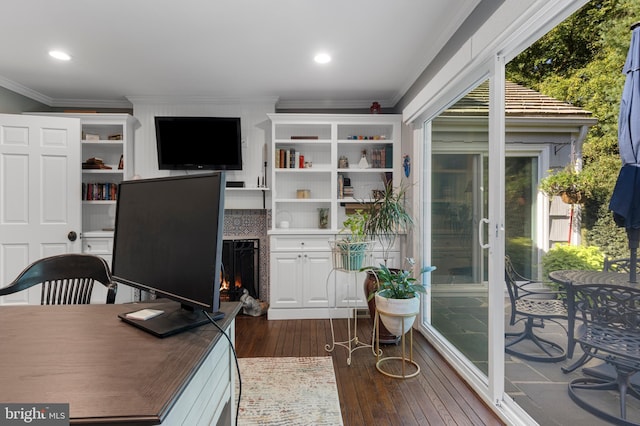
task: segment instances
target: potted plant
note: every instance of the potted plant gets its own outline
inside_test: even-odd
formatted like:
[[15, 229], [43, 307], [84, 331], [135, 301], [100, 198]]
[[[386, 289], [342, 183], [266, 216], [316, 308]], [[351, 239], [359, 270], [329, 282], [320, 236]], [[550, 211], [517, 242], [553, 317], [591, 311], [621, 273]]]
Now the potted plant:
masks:
[[549, 175], [540, 181], [538, 188], [548, 196], [560, 196], [565, 203], [572, 204], [581, 203], [583, 196], [583, 187], [580, 174], [576, 171], [572, 165], [568, 165], [562, 169], [555, 171], [550, 170]]
[[[366, 234], [373, 240], [378, 242], [382, 249], [383, 264], [388, 267], [388, 261], [391, 249], [395, 246], [398, 236], [409, 231], [414, 223], [411, 215], [406, 207], [405, 199], [406, 187], [402, 186], [394, 188], [391, 181], [387, 180], [383, 174], [384, 189], [376, 191], [375, 199], [368, 207], [367, 211], [369, 216], [365, 229]], [[368, 298], [368, 307], [371, 319], [373, 319], [376, 311], [376, 303], [373, 295], [377, 287], [377, 280], [373, 269], [368, 269], [364, 284], [364, 292]], [[398, 342], [399, 336], [393, 334], [384, 327], [380, 328], [380, 343], [390, 344]]]
[[[418, 279], [413, 276], [413, 270], [415, 262], [411, 257], [406, 260], [412, 268], [408, 270], [402, 269], [390, 269], [382, 263], [379, 267], [368, 267], [363, 269], [371, 272], [376, 278], [376, 291], [368, 296], [369, 301], [374, 298], [381, 322], [387, 330], [397, 336], [403, 336], [411, 327], [419, 310], [419, 294], [426, 291], [423, 285], [418, 283]], [[427, 266], [420, 269], [420, 275], [435, 270], [436, 266]]]
[[338, 257], [334, 257], [334, 265], [339, 269], [344, 269], [350, 271], [358, 271], [362, 267], [366, 253], [370, 245], [365, 229], [369, 217], [368, 213], [359, 209], [347, 216], [343, 224], [343, 228], [339, 233], [349, 232], [344, 238], [335, 242], [335, 250]]
[[365, 226], [365, 232], [370, 238], [378, 241], [382, 248], [384, 264], [387, 265], [390, 251], [394, 246], [398, 235], [408, 232], [413, 225], [413, 219], [406, 207], [405, 198], [406, 190], [406, 186], [393, 187], [392, 182], [383, 179], [384, 183], [384, 190], [380, 190], [376, 191], [377, 196], [367, 207], [368, 219]]

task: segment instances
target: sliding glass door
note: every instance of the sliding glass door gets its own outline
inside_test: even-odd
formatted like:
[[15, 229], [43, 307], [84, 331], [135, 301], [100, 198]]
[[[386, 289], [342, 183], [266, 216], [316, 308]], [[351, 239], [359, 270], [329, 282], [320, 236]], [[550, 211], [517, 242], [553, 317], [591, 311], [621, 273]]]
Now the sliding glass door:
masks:
[[484, 374], [488, 375], [488, 316], [487, 251], [481, 247], [486, 239], [486, 228], [484, 218], [488, 217], [489, 176], [488, 117], [488, 82], [484, 82], [443, 112], [430, 123], [430, 160], [431, 168], [426, 179], [430, 184], [430, 228], [427, 233], [430, 242], [431, 263], [438, 268], [431, 275], [431, 295], [430, 314], [431, 326], [441, 334], [453, 348]]

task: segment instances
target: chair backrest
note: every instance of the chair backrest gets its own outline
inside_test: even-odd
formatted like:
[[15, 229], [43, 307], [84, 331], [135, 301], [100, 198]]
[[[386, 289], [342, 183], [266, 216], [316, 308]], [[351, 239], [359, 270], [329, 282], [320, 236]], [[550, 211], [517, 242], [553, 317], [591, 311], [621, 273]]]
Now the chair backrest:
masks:
[[512, 262], [509, 256], [505, 254], [505, 281], [510, 298], [513, 305], [520, 295], [519, 290], [518, 281], [531, 282], [531, 280], [522, 276], [516, 271]]
[[637, 349], [640, 342], [640, 288], [607, 284], [591, 284], [587, 285], [572, 285], [573, 301], [576, 317], [582, 320], [588, 331], [582, 337], [578, 336], [578, 341], [588, 339], [590, 344], [596, 343], [602, 349], [612, 352], [616, 352], [615, 346], [633, 343]]
[[[630, 268], [631, 258], [623, 258], [611, 259], [605, 258], [604, 262], [604, 266], [603, 270], [606, 271], [616, 272], [623, 273], [630, 273]], [[640, 261], [636, 267], [637, 271], [640, 271]]]
[[110, 270], [106, 261], [100, 257], [92, 255], [69, 253], [39, 259], [25, 268], [13, 282], [6, 287], [0, 289], [0, 296], [6, 295], [27, 289], [38, 284], [42, 284], [41, 293], [41, 304], [46, 305], [69, 304], [89, 304], [91, 299], [94, 284], [96, 281], [107, 287], [107, 296], [106, 303], [114, 303], [117, 290], [117, 284], [112, 282]]

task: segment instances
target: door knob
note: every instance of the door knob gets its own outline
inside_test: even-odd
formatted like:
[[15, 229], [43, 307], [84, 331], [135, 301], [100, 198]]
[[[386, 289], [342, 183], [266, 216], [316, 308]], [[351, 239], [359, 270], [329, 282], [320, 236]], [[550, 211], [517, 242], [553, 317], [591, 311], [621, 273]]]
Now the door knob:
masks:
[[77, 233], [73, 231], [70, 231], [67, 236], [70, 242], [71, 241], [75, 241], [77, 238]]

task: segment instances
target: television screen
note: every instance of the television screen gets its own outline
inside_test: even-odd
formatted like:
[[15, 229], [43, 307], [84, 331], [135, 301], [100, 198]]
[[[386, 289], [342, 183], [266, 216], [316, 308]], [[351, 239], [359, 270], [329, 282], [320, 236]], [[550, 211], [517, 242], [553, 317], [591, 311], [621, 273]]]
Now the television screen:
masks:
[[224, 209], [225, 179], [224, 172], [218, 171], [204, 174], [124, 181], [120, 184], [117, 202], [112, 265], [112, 274], [115, 281], [179, 302], [179, 309], [145, 321], [129, 321], [125, 314], [120, 316], [124, 320], [162, 337], [209, 322], [203, 311], [217, 313], [220, 306], [220, 278]]
[[159, 170], [242, 170], [242, 147], [240, 117], [186, 117], [156, 116], [155, 122], [158, 162]]

